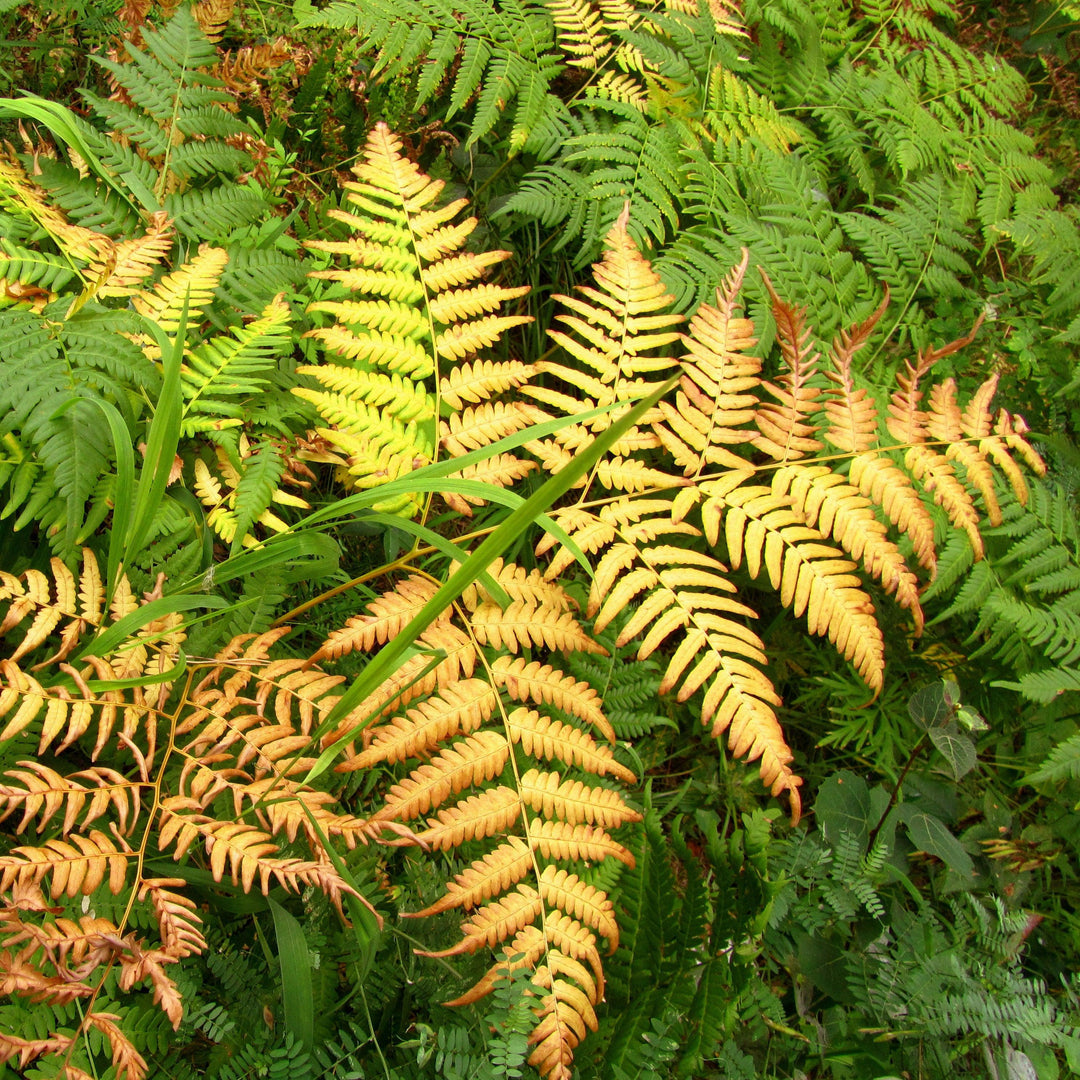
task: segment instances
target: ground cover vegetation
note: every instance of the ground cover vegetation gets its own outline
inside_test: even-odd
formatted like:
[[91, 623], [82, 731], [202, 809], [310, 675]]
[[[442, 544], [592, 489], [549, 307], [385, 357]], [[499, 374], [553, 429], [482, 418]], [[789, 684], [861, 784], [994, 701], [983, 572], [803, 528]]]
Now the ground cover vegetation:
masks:
[[1080, 1069], [1077, 878], [1080, 837], [1079, 219], [1077, 212], [1077, 14], [1073, 5], [589, 0], [332, 0], [24, 4], [0, 0], [0, 919], [0, 1074], [15, 1077], [671, 1078], [1060, 1077]]

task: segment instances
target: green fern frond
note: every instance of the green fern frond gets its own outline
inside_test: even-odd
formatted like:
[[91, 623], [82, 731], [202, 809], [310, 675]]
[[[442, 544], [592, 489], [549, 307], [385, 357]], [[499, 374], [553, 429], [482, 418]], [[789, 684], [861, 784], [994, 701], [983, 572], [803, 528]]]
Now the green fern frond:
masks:
[[249, 411], [248, 399], [263, 392], [273, 379], [280, 357], [292, 347], [290, 309], [279, 296], [266, 307], [258, 318], [231, 332], [208, 337], [187, 352], [181, 371], [181, 383], [184, 402], [180, 434], [187, 436], [240, 424]]

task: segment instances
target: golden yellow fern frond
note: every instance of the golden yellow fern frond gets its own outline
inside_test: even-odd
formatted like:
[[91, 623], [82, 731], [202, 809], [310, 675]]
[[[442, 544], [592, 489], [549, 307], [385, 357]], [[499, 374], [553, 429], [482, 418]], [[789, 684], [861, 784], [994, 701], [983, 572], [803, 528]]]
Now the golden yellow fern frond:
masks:
[[631, 867], [635, 865], [634, 855], [598, 826], [575, 824], [564, 821], [534, 820], [530, 824], [530, 838], [535, 847], [547, 858], [600, 862], [605, 858], [613, 857]]
[[[204, 309], [211, 301], [228, 261], [227, 250], [203, 244], [195, 256], [177, 270], [168, 274], [149, 290], [142, 290], [133, 296], [132, 303], [136, 310], [153, 321], [167, 333], [174, 335], [178, 331], [181, 315], [186, 305], [188, 327], [197, 325]], [[156, 346], [147, 343], [143, 349], [149, 355], [156, 359]]]
[[792, 507], [810, 527], [833, 539], [872, 576], [878, 579], [887, 593], [894, 594], [900, 606], [911, 611], [917, 635], [922, 632], [924, 618], [919, 601], [919, 582], [896, 545], [888, 538], [886, 527], [875, 517], [872, 502], [828, 467], [797, 464], [782, 467], [774, 473], [771, 488], [775, 495], [790, 499]]
[[415, 841], [435, 850], [448, 850], [468, 840], [506, 835], [518, 820], [522, 809], [521, 800], [515, 789], [500, 785], [459, 801], [451, 807], [441, 809], [435, 817], [427, 819], [428, 829], [415, 833]]
[[467, 404], [476, 404], [489, 399], [494, 395], [524, 385], [536, 372], [535, 364], [514, 360], [506, 361], [477, 360], [471, 363], [464, 363], [452, 368], [441, 377], [439, 391], [442, 400], [455, 410], [460, 410]]
[[497, 693], [486, 680], [466, 679], [445, 687], [439, 692], [407, 710], [404, 716], [394, 718], [387, 724], [367, 729], [364, 734], [365, 748], [362, 753], [346, 758], [340, 766], [342, 772], [369, 768], [381, 762], [394, 763], [428, 752], [444, 740], [460, 734], [471, 734], [492, 716], [497, 706]]
[[569, 66], [593, 71], [611, 51], [612, 45], [599, 14], [587, 0], [544, 0], [544, 5], [550, 13], [555, 26], [558, 45], [567, 57], [566, 62]]
[[[573, 313], [556, 316], [565, 329], [549, 330], [549, 335], [577, 364], [549, 361], [537, 362], [537, 369], [583, 391], [584, 400], [554, 396], [543, 387], [526, 387], [522, 390], [567, 415], [585, 408], [608, 405], [656, 388], [658, 374], [668, 372], [673, 361], [661, 352], [683, 337], [672, 328], [682, 324], [683, 316], [666, 310], [672, 301], [660, 279], [627, 233], [628, 206], [607, 236], [603, 260], [592, 267], [596, 286], [579, 286], [578, 297], [556, 296]], [[643, 483], [675, 481], [647, 471], [647, 463], [630, 464], [621, 457], [618, 448], [605, 461], [604, 483], [617, 489], [624, 483], [639, 491]], [[571, 428], [527, 446], [549, 464], [573, 452], [583, 441], [580, 429]], [[633, 445], [655, 447], [657, 438], [648, 425], [659, 416], [653, 412], [623, 437]], [[590, 427], [600, 431], [612, 420], [608, 417]]]
[[470, 615], [470, 622], [473, 632], [480, 643], [495, 648], [505, 648], [516, 654], [521, 647], [540, 646], [553, 650], [576, 651], [606, 655], [606, 650], [585, 631], [571, 613], [528, 601], [513, 601], [505, 610], [490, 602], [481, 603]]
[[493, 778], [503, 770], [510, 753], [510, 747], [505, 738], [495, 731], [482, 730], [455, 742], [412, 772], [408, 777], [392, 787], [382, 808], [373, 816], [373, 820], [393, 819], [410, 820], [440, 804], [451, 794]]
[[573, 824], [586, 823], [611, 828], [642, 819], [640, 813], [628, 806], [615, 790], [589, 785], [579, 780], [564, 780], [560, 773], [530, 769], [520, 777], [521, 798], [534, 810], [548, 818], [555, 817]]
[[[509, 453], [497, 453], [451, 474], [450, 480], [459, 479], [476, 481], [500, 487], [508, 487], [522, 479], [538, 467], [535, 461], [520, 459]], [[450, 508], [466, 516], [471, 516], [473, 506], [483, 505], [485, 500], [476, 495], [444, 490], [441, 495]]]
[[702, 485], [709, 492], [702, 512], [708, 539], [715, 545], [722, 526], [732, 567], [737, 568], [745, 562], [748, 573], [756, 579], [764, 567], [783, 605], [791, 608], [796, 617], [806, 614], [811, 633], [827, 635], [841, 654], [851, 661], [871, 688], [881, 690], [884, 666], [884, 644], [871, 601], [853, 571], [856, 566], [825, 540], [821, 532], [805, 525], [800, 515], [792, 511], [789, 497], [774, 494], [771, 488], [753, 485], [734, 486], [730, 483]]
[[956, 399], [956, 380], [951, 377], [934, 385], [931, 391], [926, 430], [930, 439], [948, 444], [945, 453], [946, 459], [959, 462], [964, 468], [968, 483], [981, 495], [990, 524], [995, 526], [1001, 524], [1002, 515], [994, 489], [994, 474], [986, 455], [977, 443], [965, 441], [965, 421]]
[[430, 578], [418, 575], [410, 575], [399, 583], [396, 587], [368, 605], [368, 612], [350, 617], [343, 627], [332, 632], [323, 644], [309, 659], [308, 664], [313, 665], [328, 659], [337, 659], [357, 649], [369, 650], [390, 640], [408, 623], [435, 594], [437, 586]]
[[934, 520], [912, 483], [908, 474], [889, 457], [872, 452], [855, 455], [851, 462], [848, 476], [851, 484], [881, 510], [895, 527], [910, 538], [917, 560], [933, 574], [936, 567], [936, 547], [934, 541]]
[[725, 447], [749, 444], [757, 433], [746, 426], [754, 422], [761, 360], [745, 352], [757, 344], [752, 321], [739, 316], [739, 296], [750, 256], [745, 248], [741, 262], [729, 273], [716, 294], [716, 307], [703, 304], [692, 318], [685, 343], [688, 350], [681, 362], [683, 374], [674, 405], [663, 400], [659, 407], [664, 422], [653, 425], [665, 449], [687, 477], [699, 475], [706, 467], [741, 468], [746, 462]]
[[996, 373], [985, 381], [971, 398], [964, 410], [961, 423], [963, 433], [968, 439], [977, 440], [980, 452], [1001, 470], [1021, 504], [1026, 505], [1029, 495], [1028, 485], [1019, 466], [1009, 450], [1017, 450], [1029, 466], [1040, 476], [1045, 472], [1045, 465], [1041, 458], [1013, 425], [1013, 420], [1003, 409], [996, 418], [991, 412], [990, 408], [997, 386], [999, 377]]
[[540, 891], [545, 904], [570, 915], [585, 925], [597, 931], [600, 936], [608, 940], [609, 952], [614, 952], [618, 945], [619, 937], [618, 925], [614, 917], [614, 908], [612, 903], [602, 891], [580, 880], [578, 876], [552, 864], [545, 867], [540, 878]]
[[[476, 357], [509, 330], [531, 321], [531, 316], [498, 313], [529, 290], [479, 281], [486, 268], [509, 257], [510, 252], [461, 253], [476, 224], [475, 217], [453, 225], [467, 200], [438, 205], [444, 182], [431, 179], [401, 153], [401, 141], [382, 123], [371, 131], [362, 159], [354, 169], [355, 181], [345, 185], [347, 209], [330, 211], [356, 234], [348, 241], [310, 241], [311, 248], [348, 257], [351, 267], [315, 273], [317, 277], [337, 281], [358, 295], [356, 299], [319, 301], [309, 310], [330, 314], [336, 321], [309, 333], [357, 370], [355, 381], [317, 365], [304, 370], [333, 392], [296, 391], [313, 402], [331, 426], [320, 432], [346, 455], [345, 479], [355, 487], [371, 487], [402, 475], [433, 460], [440, 444], [454, 456], [485, 446], [529, 422], [523, 404], [491, 406], [490, 398], [528, 377], [511, 362], [497, 365]], [[442, 412], [436, 385], [446, 388], [451, 413], [440, 419], [440, 439], [433, 438], [434, 419]], [[414, 513], [424, 506], [428, 498], [418, 496], [381, 509]], [[369, 387], [393, 385], [394, 395], [377, 401]], [[372, 378], [379, 368], [393, 378]]]
[[598, 743], [586, 732], [562, 721], [552, 719], [527, 708], [518, 708], [508, 715], [505, 722], [512, 742], [521, 745], [525, 752], [536, 757], [574, 764], [598, 776], [612, 775], [628, 783], [635, 783], [637, 779], [635, 774], [616, 760], [608, 747]]
[[601, 700], [595, 689], [586, 683], [574, 679], [538, 661], [527, 661], [523, 658], [502, 656], [495, 659], [490, 666], [492, 680], [495, 685], [504, 688], [513, 700], [554, 706], [594, 727], [611, 743], [615, 740], [614, 731], [603, 712]]
[[535, 888], [526, 884], [519, 884], [516, 889], [476, 911], [470, 920], [462, 925], [462, 939], [449, 948], [438, 951], [417, 950], [417, 956], [442, 957], [475, 952], [485, 946], [492, 947], [517, 932], [540, 916], [543, 906], [540, 894]]
[[789, 766], [792, 758], [773, 708], [781, 701], [761, 667], [765, 662], [764, 644], [739, 618], [755, 618], [754, 610], [731, 598], [735, 587], [725, 578], [725, 567], [713, 557], [693, 549], [650, 543], [664, 533], [699, 535], [697, 528], [673, 520], [671, 502], [641, 499], [624, 501], [602, 509], [611, 527], [598, 529], [596, 516], [575, 510], [559, 520], [579, 545], [582, 533], [594, 535], [596, 542], [583, 545], [588, 550], [608, 547], [597, 564], [587, 610], [597, 630], [605, 628], [614, 618], [632, 607], [632, 612], [616, 641], [620, 646], [644, 634], [637, 656], [644, 660], [674, 635], [678, 635], [661, 684], [661, 692], [675, 691], [682, 702], [703, 688], [702, 720], [717, 738], [727, 731], [732, 752], [758, 761], [762, 777], [776, 795], [787, 790], [797, 814], [799, 780]]
[[523, 403], [486, 402], [476, 406], [467, 406], [459, 412], [451, 414], [449, 421], [440, 421], [440, 444], [453, 456], [461, 456], [470, 451], [481, 448], [517, 432], [532, 423], [534, 418], [531, 408]]
[[833, 385], [828, 391], [824, 406], [826, 425], [822, 433], [825, 440], [837, 449], [850, 453], [859, 453], [869, 450], [876, 445], [878, 436], [877, 409], [873, 398], [865, 387], [856, 387], [852, 374], [852, 362], [855, 355], [865, 344], [888, 306], [890, 295], [886, 286], [882, 304], [862, 323], [840, 332], [833, 342], [829, 355], [834, 370], [824, 373]]
[[[537, 570], [528, 570], [511, 563], [505, 563], [501, 557], [493, 560], [486, 572], [507, 594], [512, 600], [543, 606], [558, 612], [576, 610], [577, 606], [561, 586], [548, 580]], [[468, 612], [474, 612], [479, 605], [493, 600], [484, 586], [474, 583], [467, 587], [461, 595], [461, 602]], [[456, 563], [451, 567], [456, 570]]]
[[440, 913], [458, 907], [469, 909], [506, 891], [533, 871], [533, 853], [528, 843], [511, 835], [506, 842], [473, 863], [448, 884], [446, 893], [438, 901], [421, 911], [404, 913], [406, 917], [422, 917]]

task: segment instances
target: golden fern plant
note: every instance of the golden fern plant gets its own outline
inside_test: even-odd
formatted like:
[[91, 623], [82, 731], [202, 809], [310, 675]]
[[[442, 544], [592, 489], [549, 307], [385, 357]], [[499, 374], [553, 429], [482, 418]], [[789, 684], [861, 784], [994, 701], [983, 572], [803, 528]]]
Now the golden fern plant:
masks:
[[[604, 259], [594, 267], [595, 286], [580, 287], [578, 297], [558, 297], [571, 311], [558, 317], [564, 328], [550, 332], [567, 357], [537, 364], [538, 371], [558, 380], [530, 383], [520, 390], [557, 415], [638, 392], [677, 365], [681, 375], [678, 391], [600, 461], [575, 501], [552, 515], [578, 546], [596, 559], [587, 612], [597, 632], [624, 615], [617, 643], [640, 639], [640, 660], [662, 649], [668, 663], [661, 688], [686, 701], [702, 690], [701, 717], [716, 737], [727, 731], [732, 752], [760, 761], [761, 777], [775, 795], [786, 792], [798, 817], [800, 781], [774, 710], [781, 701], [765, 671], [766, 647], [748, 624], [756, 612], [738, 598], [733, 573], [743, 567], [752, 579], [765, 575], [781, 602], [851, 661], [875, 694], [881, 687], [885, 661], [883, 636], [861, 571], [910, 612], [917, 632], [922, 628], [918, 577], [894, 536], [909, 537], [917, 564], [934, 572], [936, 520], [926, 500], [931, 496], [952, 526], [965, 530], [978, 556], [980, 520], [1000, 521], [994, 481], [1002, 475], [1020, 500], [1028, 496], [1017, 456], [1038, 473], [1045, 467], [1025, 437], [1023, 420], [990, 410], [997, 377], [989, 379], [961, 409], [952, 378], [929, 388], [929, 409], [923, 407], [924, 379], [936, 361], [970, 342], [970, 336], [907, 362], [888, 405], [886, 431], [880, 431], [875, 401], [855, 383], [851, 360], [869, 337], [888, 304], [833, 342], [826, 382], [820, 379], [805, 312], [772, 295], [784, 373], [773, 382], [762, 377], [753, 324], [739, 314], [739, 295], [748, 265], [747, 253], [717, 291], [715, 305], [701, 305], [683, 335], [661, 280], [628, 235], [626, 212], [608, 236]], [[588, 435], [579, 425], [528, 446], [550, 469], [559, 466]], [[576, 557], [550, 533], [537, 546], [538, 555], [558, 548], [545, 576], [556, 581]]]
[[[588, 867], [612, 858], [633, 866], [633, 856], [610, 832], [641, 817], [620, 795], [619, 783], [634, 783], [637, 777], [611, 751], [614, 734], [596, 690], [542, 659], [545, 652], [604, 653], [577, 621], [573, 602], [559, 584], [543, 580], [542, 574], [496, 560], [489, 573], [510, 601], [502, 607], [479, 584], [467, 588], [456, 605], [421, 634], [414, 654], [342, 723], [323, 736], [323, 747], [340, 752], [339, 771], [350, 772], [390, 763], [411, 763], [369, 822], [406, 826], [413, 834], [394, 843], [418, 843], [436, 851], [468, 847], [470, 861], [438, 900], [407, 918], [460, 910], [467, 914], [456, 945], [420, 955], [447, 956], [498, 947], [500, 955], [484, 976], [449, 1004], [469, 1004], [491, 991], [500, 977], [524, 966], [538, 1001], [530, 1061], [545, 1076], [569, 1080], [575, 1047], [596, 1024], [595, 1010], [604, 994], [601, 938], [612, 952], [619, 942], [613, 902], [590, 879]], [[355, 649], [373, 650], [399, 632], [435, 594], [436, 584], [423, 575], [411, 575], [330, 636], [309, 663], [336, 659]], [[375, 716], [373, 726], [355, 720]]]
[[[0, 1061], [16, 1058], [21, 1068], [46, 1055], [60, 1060], [65, 1076], [84, 1078], [94, 1067], [83, 1044], [86, 1032], [100, 1032], [119, 1077], [143, 1080], [148, 1064], [123, 1023], [123, 996], [144, 982], [174, 1028], [181, 1022], [184, 1004], [169, 968], [207, 948], [183, 866], [165, 877], [150, 866], [162, 858], [203, 864], [215, 881], [230, 881], [244, 891], [316, 889], [336, 904], [357, 891], [340, 873], [326, 845], [366, 843], [382, 830], [381, 821], [363, 822], [337, 805], [335, 797], [303, 782], [314, 760], [303, 755], [315, 729], [336, 702], [343, 678], [305, 667], [301, 659], [271, 660], [268, 651], [285, 631], [235, 638], [211, 660], [184, 663], [182, 619], [171, 601], [154, 594], [140, 601], [122, 578], [109, 603], [95, 556], [86, 550], [77, 576], [56, 558], [50, 572], [0, 573], [0, 629], [11, 648], [1, 663], [0, 740], [7, 763], [0, 782], [0, 818], [17, 817], [16, 834], [38, 834], [0, 855], [0, 984], [5, 994], [37, 1003], [39, 1010], [84, 1002], [79, 1022], [35, 1038], [0, 1031]], [[120, 898], [116, 921], [93, 913], [109, 895]]]

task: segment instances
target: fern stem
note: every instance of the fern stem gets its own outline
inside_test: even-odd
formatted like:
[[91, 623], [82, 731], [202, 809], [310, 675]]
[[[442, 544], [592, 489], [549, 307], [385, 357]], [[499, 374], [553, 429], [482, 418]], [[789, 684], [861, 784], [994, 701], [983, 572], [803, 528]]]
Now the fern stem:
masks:
[[890, 813], [896, 804], [905, 778], [912, 766], [929, 742], [929, 734], [925, 733], [919, 740], [911, 752], [895, 784], [888, 803], [879, 820], [869, 834], [867, 842], [867, 849], [871, 850], [878, 834]]

